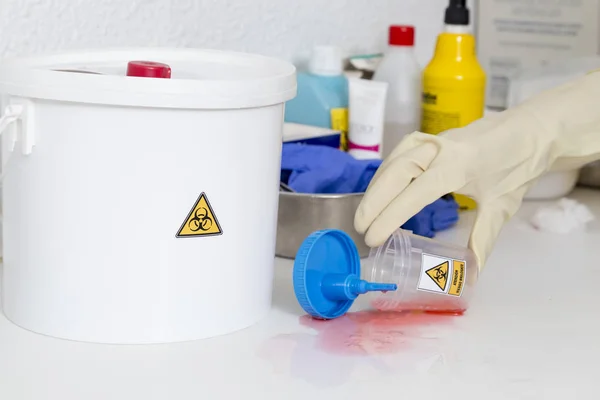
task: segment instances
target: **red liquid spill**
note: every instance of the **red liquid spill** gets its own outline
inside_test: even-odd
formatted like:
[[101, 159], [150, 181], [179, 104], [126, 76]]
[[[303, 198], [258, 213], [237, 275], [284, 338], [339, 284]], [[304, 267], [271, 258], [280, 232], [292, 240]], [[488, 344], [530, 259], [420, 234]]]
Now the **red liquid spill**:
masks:
[[337, 319], [325, 321], [306, 316], [300, 317], [300, 324], [316, 330], [317, 334], [315, 347], [328, 353], [340, 355], [365, 355], [388, 354], [397, 352], [410, 345], [412, 341], [420, 339], [422, 335], [422, 329], [428, 326], [446, 324], [452, 321], [451, 315], [406, 311], [401, 312], [368, 310], [354, 313], [349, 313]]
[[377, 310], [389, 312], [397, 312], [418, 311], [435, 315], [453, 315], [458, 316], [462, 315], [466, 312], [466, 308], [463, 303], [459, 299], [447, 301], [442, 300], [437, 302], [425, 305], [421, 304], [412, 304], [404, 302], [400, 302], [393, 299], [380, 298], [372, 302], [372, 306]]
[[462, 316], [467, 311], [463, 309], [459, 309], [461, 310], [428, 310], [424, 311], [425, 313], [435, 315], [459, 316]]

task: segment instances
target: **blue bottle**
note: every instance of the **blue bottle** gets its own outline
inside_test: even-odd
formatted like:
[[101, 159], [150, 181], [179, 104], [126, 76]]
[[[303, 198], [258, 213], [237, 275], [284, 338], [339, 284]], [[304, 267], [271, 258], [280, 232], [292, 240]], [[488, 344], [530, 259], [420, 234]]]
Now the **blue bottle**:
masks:
[[348, 123], [348, 82], [343, 73], [343, 62], [340, 49], [332, 46], [318, 46], [313, 49], [308, 72], [299, 73], [297, 77], [298, 83], [297, 96], [286, 104], [285, 121], [295, 123], [316, 126], [340, 131], [342, 137], [341, 142], [342, 148], [346, 150]]

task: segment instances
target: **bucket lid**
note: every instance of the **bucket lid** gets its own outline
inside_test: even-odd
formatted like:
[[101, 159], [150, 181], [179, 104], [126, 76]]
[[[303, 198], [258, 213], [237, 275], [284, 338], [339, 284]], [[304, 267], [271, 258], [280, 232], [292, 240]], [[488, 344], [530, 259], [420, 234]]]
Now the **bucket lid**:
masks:
[[397, 285], [393, 284], [371, 283], [360, 279], [360, 258], [357, 248], [350, 236], [341, 230], [324, 230], [315, 232], [306, 238], [298, 251], [294, 265], [293, 276], [293, 284], [296, 297], [301, 307], [311, 316], [322, 319], [334, 319], [345, 314], [359, 295], [374, 291], [397, 291]]
[[[110, 105], [198, 109], [227, 109], [260, 107], [284, 103], [296, 95], [296, 71], [294, 66], [287, 62], [259, 55], [212, 50], [149, 48], [82, 51], [68, 53], [0, 61], [0, 93], [29, 98]], [[172, 70], [171, 79], [150, 79], [126, 75], [128, 63], [136, 60], [144, 60], [167, 64]], [[71, 71], [86, 71], [95, 73], [75, 73]]]

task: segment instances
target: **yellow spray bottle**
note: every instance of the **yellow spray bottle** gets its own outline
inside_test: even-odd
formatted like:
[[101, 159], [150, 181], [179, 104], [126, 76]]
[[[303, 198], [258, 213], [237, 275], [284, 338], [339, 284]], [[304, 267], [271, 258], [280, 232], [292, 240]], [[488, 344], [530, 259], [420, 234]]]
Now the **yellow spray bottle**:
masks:
[[[437, 134], [450, 129], [465, 126], [482, 117], [484, 112], [486, 75], [478, 61], [476, 55], [475, 39], [471, 32], [469, 25], [469, 11], [466, 5], [466, 0], [451, 0], [445, 14], [445, 30], [438, 37], [434, 56], [423, 73], [422, 114], [421, 131], [430, 134]], [[457, 195], [456, 199], [462, 209], [473, 209], [477, 205], [474, 201], [464, 196]]]

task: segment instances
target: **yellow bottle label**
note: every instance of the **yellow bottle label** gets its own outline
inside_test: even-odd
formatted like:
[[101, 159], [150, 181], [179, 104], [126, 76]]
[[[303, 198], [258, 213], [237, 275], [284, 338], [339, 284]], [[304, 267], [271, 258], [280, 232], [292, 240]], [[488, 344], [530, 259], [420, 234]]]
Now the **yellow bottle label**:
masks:
[[444, 131], [465, 126], [483, 116], [484, 108], [484, 99], [485, 93], [484, 88], [469, 89], [445, 87], [444, 86], [425, 86], [422, 98], [422, 118], [421, 131], [425, 133], [438, 134]]
[[336, 108], [331, 110], [330, 114], [331, 116], [331, 129], [335, 130], [340, 132], [341, 136], [340, 141], [340, 149], [344, 151], [348, 151], [348, 108]]

